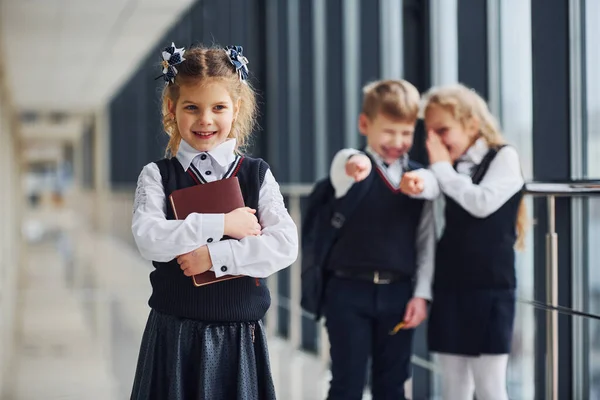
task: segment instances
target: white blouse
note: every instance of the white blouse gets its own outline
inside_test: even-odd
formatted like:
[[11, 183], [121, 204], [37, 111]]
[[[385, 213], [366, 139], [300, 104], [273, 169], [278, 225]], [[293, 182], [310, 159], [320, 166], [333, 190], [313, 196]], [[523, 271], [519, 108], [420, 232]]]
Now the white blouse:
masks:
[[[298, 231], [285, 206], [278, 184], [270, 170], [267, 171], [259, 193], [258, 212], [262, 232], [261, 236], [249, 236], [239, 240], [220, 240], [224, 235], [224, 214], [204, 214], [192, 213], [184, 220], [166, 220], [166, 200], [159, 169], [155, 163], [149, 163], [143, 169], [139, 176], [135, 195], [132, 231], [135, 241], [142, 256], [151, 261], [166, 262], [207, 244], [213, 265], [212, 270], [218, 276], [240, 274], [253, 277], [264, 278], [290, 265], [296, 260], [298, 253]], [[230, 139], [208, 152], [198, 152], [183, 140], [176, 157], [186, 171], [192, 164], [207, 182], [222, 179], [236, 158], [234, 151], [236, 143], [234, 139]]]
[[496, 211], [524, 186], [524, 181], [518, 154], [515, 148], [511, 146], [506, 146], [499, 150], [479, 184], [474, 184], [471, 179], [471, 172], [474, 167], [480, 164], [489, 150], [487, 143], [484, 138], [479, 138], [457, 162], [457, 170], [448, 162], [436, 162], [430, 168], [436, 177], [442, 191], [455, 201], [474, 217], [483, 218], [487, 217]]

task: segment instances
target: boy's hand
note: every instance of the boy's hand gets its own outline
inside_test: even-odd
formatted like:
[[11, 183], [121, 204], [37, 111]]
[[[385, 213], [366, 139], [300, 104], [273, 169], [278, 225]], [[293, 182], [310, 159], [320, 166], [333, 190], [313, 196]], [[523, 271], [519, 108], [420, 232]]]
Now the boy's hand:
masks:
[[358, 154], [349, 158], [346, 164], [345, 169], [348, 176], [354, 178], [355, 182], [359, 182], [363, 180], [370, 174], [372, 166], [369, 157], [363, 154]]
[[410, 300], [406, 308], [404, 319], [405, 324], [402, 329], [410, 329], [415, 328], [424, 321], [427, 317], [427, 304], [425, 299], [415, 297]]
[[447, 148], [442, 141], [438, 134], [431, 131], [427, 134], [426, 146], [428, 151], [429, 159], [430, 163], [433, 164], [437, 162], [451, 162], [451, 158], [449, 152]]
[[186, 276], [191, 276], [205, 272], [209, 270], [212, 266], [212, 262], [209, 251], [206, 245], [190, 252], [177, 257], [177, 261], [180, 266], [180, 268]]
[[410, 171], [403, 174], [402, 179], [400, 183], [400, 188], [402, 192], [407, 195], [417, 195], [423, 192], [424, 186], [423, 178], [418, 174], [413, 171]]
[[224, 234], [231, 237], [239, 240], [247, 236], [258, 236], [261, 232], [261, 227], [255, 215], [256, 210], [246, 207], [242, 207], [225, 214], [224, 219]]

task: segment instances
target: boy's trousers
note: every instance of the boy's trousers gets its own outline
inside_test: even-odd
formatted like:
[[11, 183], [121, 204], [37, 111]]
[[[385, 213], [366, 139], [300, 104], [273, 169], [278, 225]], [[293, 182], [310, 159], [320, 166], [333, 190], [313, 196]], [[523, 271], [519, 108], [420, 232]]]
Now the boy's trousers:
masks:
[[328, 280], [325, 296], [325, 310], [326, 326], [329, 336], [332, 365], [332, 377], [328, 400], [361, 400], [365, 384], [368, 360], [372, 358], [371, 381], [373, 400], [394, 400], [405, 399], [404, 384], [410, 375], [413, 330], [400, 330], [395, 334], [390, 334], [394, 327], [403, 320], [407, 303], [411, 299], [413, 290], [412, 280], [406, 279], [380, 284], [363, 279], [334, 276]]

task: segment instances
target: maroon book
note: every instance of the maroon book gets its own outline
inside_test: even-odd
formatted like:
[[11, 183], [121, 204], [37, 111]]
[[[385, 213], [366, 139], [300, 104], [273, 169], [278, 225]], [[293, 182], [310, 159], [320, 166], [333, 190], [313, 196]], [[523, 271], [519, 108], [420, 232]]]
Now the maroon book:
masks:
[[[176, 219], [181, 220], [185, 219], [190, 213], [215, 214], [225, 214], [237, 209], [245, 206], [237, 176], [225, 179], [219, 180], [173, 191], [169, 198]], [[230, 279], [242, 277], [242, 275], [227, 275], [217, 278], [214, 272], [208, 271], [204, 273], [195, 275], [192, 278], [194, 285], [198, 287]]]

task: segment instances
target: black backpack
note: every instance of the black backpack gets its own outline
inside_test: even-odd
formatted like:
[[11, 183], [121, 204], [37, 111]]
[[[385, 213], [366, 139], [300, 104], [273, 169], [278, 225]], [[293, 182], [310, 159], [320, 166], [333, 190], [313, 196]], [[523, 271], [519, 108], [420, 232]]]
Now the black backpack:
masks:
[[307, 200], [307, 205], [303, 216], [301, 236], [302, 251], [301, 292], [301, 305], [304, 310], [314, 315], [317, 321], [321, 316], [323, 295], [327, 276], [327, 263], [330, 251], [335, 243], [345, 222], [363, 198], [369, 189], [374, 177], [372, 172], [366, 179], [353, 185], [345, 196], [335, 199], [335, 191], [329, 177], [317, 182]]

